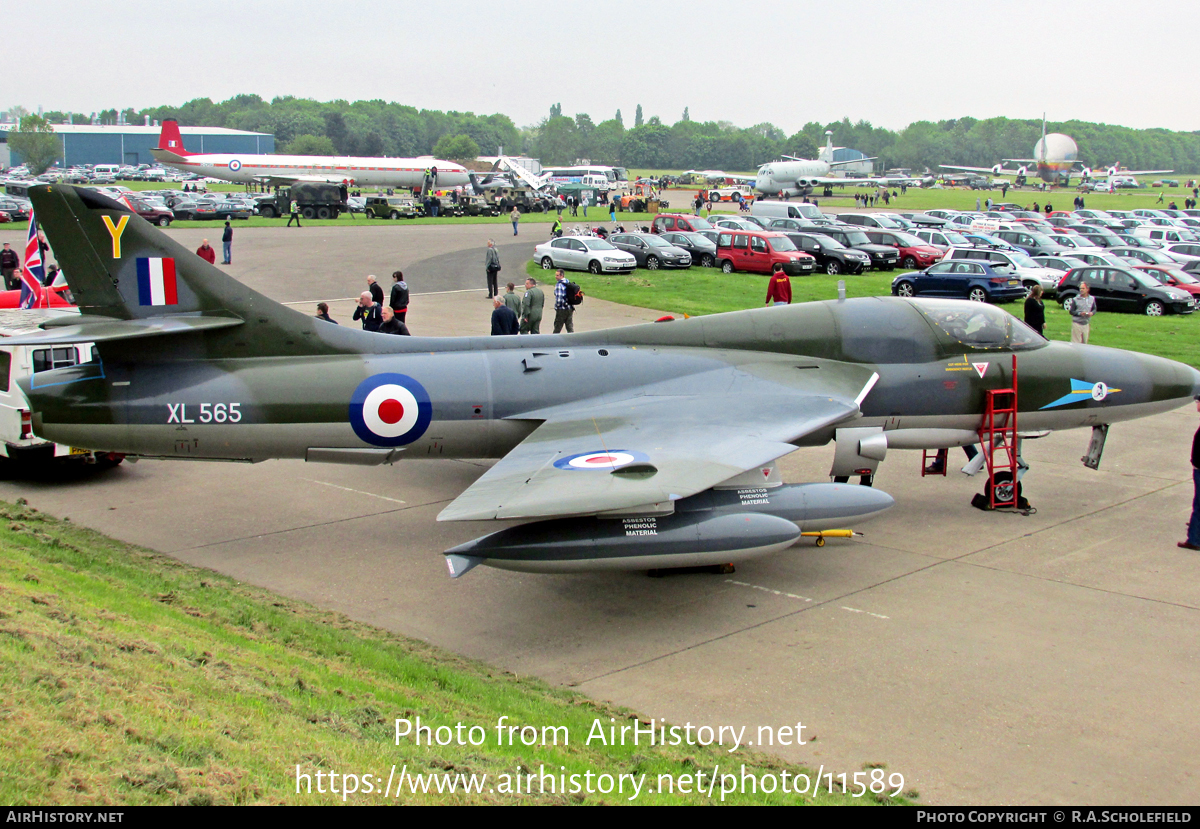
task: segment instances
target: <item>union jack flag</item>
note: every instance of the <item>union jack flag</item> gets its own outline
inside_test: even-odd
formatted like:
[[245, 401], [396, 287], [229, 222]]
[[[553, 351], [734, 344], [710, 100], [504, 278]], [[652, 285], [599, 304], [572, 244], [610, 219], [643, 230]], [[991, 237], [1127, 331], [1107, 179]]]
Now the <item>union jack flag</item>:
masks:
[[43, 287], [44, 271], [35, 217], [31, 209], [24, 263], [21, 272], [21, 291], [19, 307], [23, 309], [48, 306], [48, 296]]

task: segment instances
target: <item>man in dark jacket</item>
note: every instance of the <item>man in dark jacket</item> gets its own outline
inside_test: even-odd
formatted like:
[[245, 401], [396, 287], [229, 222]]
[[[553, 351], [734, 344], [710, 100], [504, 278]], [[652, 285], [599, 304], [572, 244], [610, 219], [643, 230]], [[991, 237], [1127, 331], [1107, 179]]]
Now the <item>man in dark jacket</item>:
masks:
[[378, 331], [382, 322], [381, 307], [379, 303], [373, 301], [371, 292], [367, 291], [361, 294], [353, 315], [353, 321], [361, 321], [363, 330], [370, 331]]
[[227, 265], [231, 265], [231, 255], [233, 232], [230, 222], [226, 220], [222, 238], [223, 246], [223, 255], [224, 259], [223, 264]]
[[410, 335], [409, 331], [404, 323], [396, 317], [391, 307], [384, 306], [382, 310], [382, 322], [378, 330], [381, 333], [399, 335]]
[[366, 279], [368, 286], [368, 290], [372, 298], [372, 301], [382, 306], [384, 301], [384, 297], [382, 287], [378, 285], [375, 275], [367, 275]]
[[519, 323], [515, 312], [503, 302], [504, 301], [498, 296], [493, 298], [494, 309], [491, 320], [491, 335], [517, 335], [519, 331]]
[[329, 309], [328, 304], [324, 302], [317, 303], [317, 313], [316, 318], [337, 325], [338, 323], [329, 316]]
[[401, 271], [396, 271], [392, 273], [393, 283], [390, 293], [389, 305], [395, 316], [401, 323], [405, 323], [407, 310], [409, 302], [409, 290]]
[[[1193, 469], [1194, 494], [1192, 512], [1188, 526], [1187, 540], [1177, 543], [1177, 547], [1200, 552], [1200, 428], [1194, 435], [1191, 454], [1191, 462]], [[1198, 412], [1200, 410], [1200, 395], [1196, 399]]]
[[13, 290], [19, 287], [19, 277], [17, 273], [20, 268], [20, 260], [16, 251], [12, 250], [10, 243], [5, 242], [0, 257], [0, 272], [3, 276], [4, 283], [6, 290]]

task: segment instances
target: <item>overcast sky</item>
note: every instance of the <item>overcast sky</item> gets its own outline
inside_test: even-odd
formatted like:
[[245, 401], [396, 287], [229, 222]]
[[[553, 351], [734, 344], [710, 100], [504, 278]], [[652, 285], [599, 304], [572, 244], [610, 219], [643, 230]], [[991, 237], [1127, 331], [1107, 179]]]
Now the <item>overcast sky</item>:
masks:
[[672, 124], [687, 106], [693, 120], [727, 120], [743, 127], [768, 120], [791, 134], [810, 120], [864, 119], [895, 130], [911, 122], [966, 116], [1095, 121], [1143, 128], [1200, 129], [1196, 43], [1200, 34], [1200, 6], [1181, 0], [1078, 0], [990, 2], [927, 0], [690, 0], [683, 2], [648, 0], [523, 0], [516, 2], [377, 0], [202, 0], [198, 2], [61, 0], [11, 1], [0, 11], [5, 69], [0, 105], [88, 112], [115, 107], [140, 108], [206, 97], [219, 101], [240, 93], [348, 100], [380, 98], [422, 108], [508, 114], [520, 127], [537, 123], [559, 101], [567, 115], [586, 111], [598, 124], [620, 110], [631, 127], [636, 105]]

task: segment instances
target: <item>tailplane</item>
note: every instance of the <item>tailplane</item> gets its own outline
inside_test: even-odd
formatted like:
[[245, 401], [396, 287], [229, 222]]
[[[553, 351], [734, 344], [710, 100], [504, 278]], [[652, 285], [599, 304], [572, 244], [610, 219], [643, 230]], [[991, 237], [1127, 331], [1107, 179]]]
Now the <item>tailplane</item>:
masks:
[[353, 338], [364, 333], [319, 322], [255, 292], [178, 243], [120, 203], [92, 189], [61, 185], [40, 185], [28, 189], [35, 213], [82, 313], [68, 325], [30, 337], [64, 342], [93, 341], [126, 357], [146, 357], [147, 345], [136, 341], [149, 337], [158, 338], [151, 353], [161, 356], [221, 358], [243, 356], [250, 350], [263, 357], [341, 353], [362, 348]]

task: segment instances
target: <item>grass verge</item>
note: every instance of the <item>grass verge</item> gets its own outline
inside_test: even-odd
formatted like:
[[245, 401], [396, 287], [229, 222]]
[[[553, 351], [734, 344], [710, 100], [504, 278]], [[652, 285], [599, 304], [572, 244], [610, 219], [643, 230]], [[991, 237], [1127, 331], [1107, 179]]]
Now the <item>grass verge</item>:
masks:
[[[725, 274], [716, 269], [694, 267], [686, 270], [638, 270], [629, 275], [597, 275], [572, 272], [570, 278], [580, 284], [586, 295], [623, 304], [694, 316], [765, 306], [767, 276], [743, 273]], [[1101, 313], [1092, 320], [1090, 343], [1162, 356], [1200, 368], [1200, 314], [1148, 317], [1132, 314]], [[836, 299], [838, 279], [845, 279], [848, 297], [890, 295], [892, 279], [900, 272], [871, 272], [858, 276], [829, 276], [822, 274], [791, 279], [794, 302]], [[1070, 317], [1058, 305], [1046, 300], [1046, 334], [1049, 339], [1070, 341]], [[552, 281], [552, 276], [533, 261], [527, 263], [527, 272], [542, 281]], [[1023, 304], [1019, 302], [999, 306], [1019, 317], [1023, 316]]]
[[[660, 773], [675, 776], [746, 764], [747, 773], [759, 775], [801, 771], [768, 757], [713, 748], [584, 745], [593, 722], [627, 724], [637, 715], [405, 639], [56, 520], [22, 504], [0, 504], [0, 801], [11, 805], [336, 803], [343, 795], [316, 793], [316, 772], [360, 775], [350, 801], [371, 803], [628, 803], [629, 794], [527, 794], [504, 794], [502, 774], [530, 773], [647, 775], [638, 803], [704, 803], [719, 799], [701, 794], [651, 794]], [[479, 794], [411, 791], [385, 798], [382, 791], [392, 768], [414, 774], [489, 775]], [[406, 738], [395, 744], [395, 720], [419, 718], [432, 727], [479, 724], [488, 735], [482, 745], [416, 746]], [[497, 745], [495, 723], [506, 714], [513, 725], [566, 726], [571, 744], [541, 747]], [[732, 803], [845, 803], [904, 802], [879, 796], [766, 794], [727, 797]], [[296, 794], [297, 766], [313, 780], [314, 794]]]

